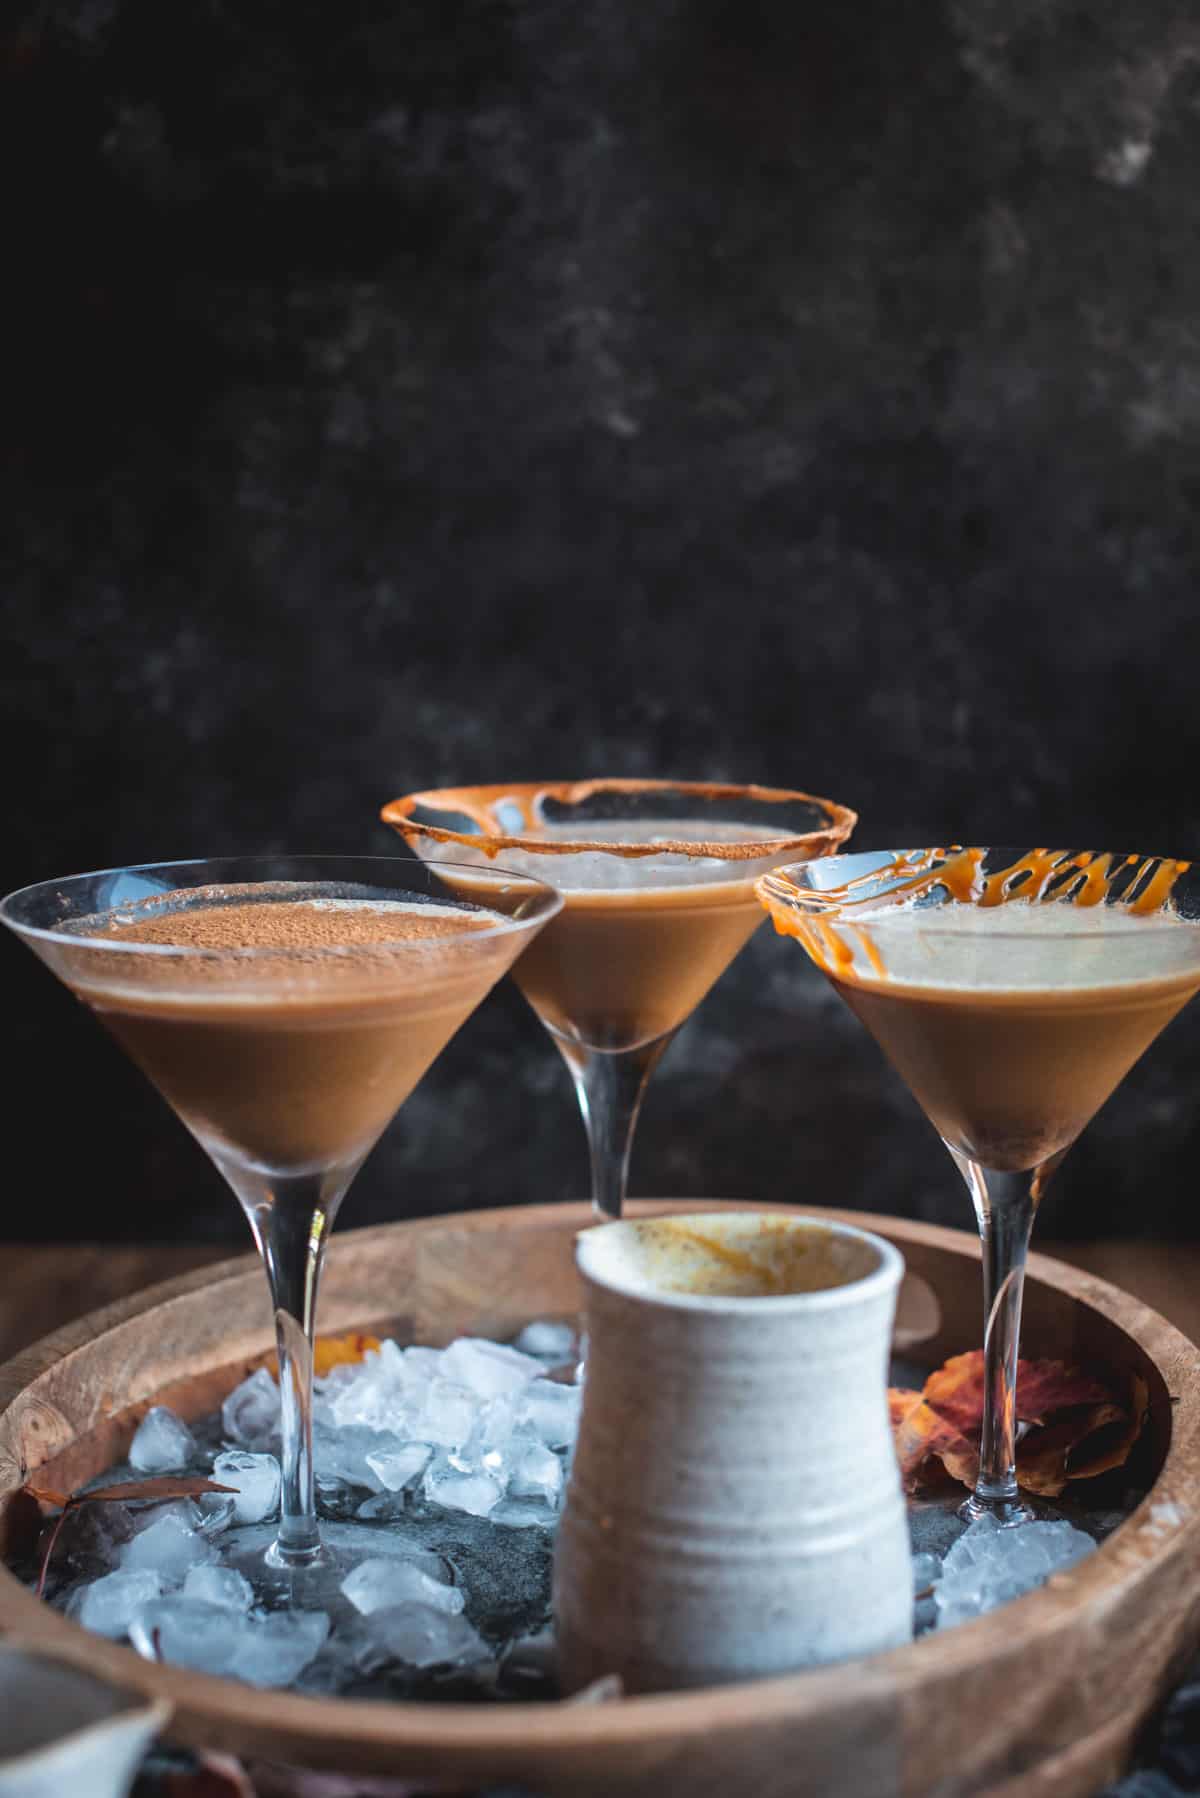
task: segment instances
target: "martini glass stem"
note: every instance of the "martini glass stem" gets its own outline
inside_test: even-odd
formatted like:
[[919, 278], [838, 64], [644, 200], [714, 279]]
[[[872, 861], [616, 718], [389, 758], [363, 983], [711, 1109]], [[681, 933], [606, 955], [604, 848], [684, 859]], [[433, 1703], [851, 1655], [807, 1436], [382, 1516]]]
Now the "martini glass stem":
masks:
[[593, 1207], [600, 1218], [619, 1219], [623, 1210], [633, 1136], [649, 1076], [675, 1033], [671, 1032], [630, 1050], [607, 1052], [556, 1039], [573, 1078], [588, 1137], [591, 1163]]
[[311, 1565], [320, 1556], [321, 1544], [315, 1508], [312, 1424], [313, 1340], [318, 1289], [329, 1234], [348, 1179], [331, 1186], [329, 1175], [308, 1175], [279, 1179], [251, 1198], [242, 1199], [266, 1268], [275, 1318], [281, 1407], [281, 1511], [278, 1537], [267, 1553], [268, 1563], [283, 1570]]
[[1016, 1470], [1017, 1371], [1025, 1268], [1040, 1182], [1028, 1174], [986, 1170], [976, 1162], [952, 1149], [951, 1153], [963, 1175], [974, 1204], [982, 1245], [984, 1310], [984, 1395], [979, 1471], [974, 1493], [963, 1506], [962, 1514], [972, 1520], [988, 1513], [1004, 1524], [1027, 1521], [1033, 1514], [1019, 1498]]

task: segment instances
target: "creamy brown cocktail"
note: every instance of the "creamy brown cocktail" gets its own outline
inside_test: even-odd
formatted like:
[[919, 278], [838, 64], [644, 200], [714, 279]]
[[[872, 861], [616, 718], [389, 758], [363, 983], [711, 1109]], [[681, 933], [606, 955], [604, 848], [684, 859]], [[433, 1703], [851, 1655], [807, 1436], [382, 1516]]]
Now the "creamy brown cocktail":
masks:
[[434, 866], [448, 856], [540, 876], [561, 892], [564, 908], [522, 959], [514, 977], [562, 1052], [576, 1083], [590, 1137], [595, 1202], [606, 1215], [620, 1214], [628, 1147], [645, 1081], [659, 1054], [761, 923], [754, 878], [781, 862], [830, 854], [851, 833], [855, 814], [831, 802], [792, 790], [636, 780], [596, 780], [452, 789], [410, 795], [384, 808], [383, 816]]
[[973, 1200], [983, 1243], [986, 1387], [979, 1476], [967, 1515], [991, 1514], [1005, 1523], [1025, 1520], [1015, 1477], [1015, 1398], [1023, 1271], [1034, 1212], [1063, 1154], [1157, 1035], [1200, 988], [1200, 890], [1187, 862], [1090, 852], [954, 848], [853, 855], [767, 874], [759, 882], [760, 896], [780, 932], [798, 939], [903, 1076], [955, 1159]]
[[[532, 874], [535, 862], [564, 898], [564, 910], [523, 959], [514, 977], [545, 1025], [559, 1037], [594, 1050], [613, 1052], [636, 1048], [673, 1032], [690, 1014], [763, 920], [753, 883], [764, 862], [731, 863], [717, 856], [662, 854], [636, 859], [593, 851], [559, 857], [546, 869], [543, 857], [515, 850], [507, 852], [504, 864]], [[600, 823], [592, 826], [599, 841], [638, 842], [699, 840], [695, 822], [670, 819], [623, 825]], [[769, 840], [768, 831], [710, 824], [706, 830], [740, 843]], [[565, 826], [551, 826], [546, 839], [561, 840]]]
[[337, 1599], [346, 1564], [372, 1551], [344, 1521], [336, 1547], [323, 1545], [315, 1514], [312, 1430], [312, 1348], [321, 1266], [338, 1207], [364, 1157], [442, 1046], [562, 904], [546, 884], [504, 871], [469, 869], [470, 897], [409, 859], [272, 855], [126, 867], [43, 882], [0, 901], [0, 918], [92, 1009], [166, 1097], [215, 1162], [245, 1211], [265, 1264], [275, 1317], [280, 1393], [282, 1498], [278, 1535], [242, 1565], [270, 1606], [284, 1601], [324, 1610]]
[[[1198, 927], [1179, 921], [1147, 932], [1143, 921], [1106, 907], [1101, 911], [1012, 904], [1001, 919], [967, 905], [929, 914], [895, 912], [876, 916], [874, 940], [881, 966], [865, 958], [841, 970], [824, 958], [822, 964], [842, 998], [876, 1038], [947, 1144], [988, 1168], [1005, 1171], [1031, 1170], [1069, 1145], [1160, 1031], [1193, 995], [1200, 983]], [[869, 911], [855, 921], [864, 930], [872, 925]]]
[[[468, 962], [454, 955], [453, 938], [487, 931], [497, 915], [464, 905], [320, 898], [281, 899], [277, 891], [250, 887], [192, 891], [155, 899], [152, 910], [124, 907], [88, 922], [88, 935], [115, 945], [157, 945], [175, 952], [164, 956], [75, 956], [67, 978], [206, 1146], [269, 1171], [295, 1171], [348, 1164], [365, 1154], [427, 1068], [508, 962], [505, 938], [478, 947]], [[219, 955], [241, 953], [241, 978], [232, 983]]]

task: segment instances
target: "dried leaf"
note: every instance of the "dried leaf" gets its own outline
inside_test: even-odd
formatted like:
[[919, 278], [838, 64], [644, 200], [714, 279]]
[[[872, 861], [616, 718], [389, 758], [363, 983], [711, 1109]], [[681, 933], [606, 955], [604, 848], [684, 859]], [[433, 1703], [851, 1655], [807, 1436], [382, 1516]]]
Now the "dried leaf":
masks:
[[952, 1466], [973, 1453], [977, 1463], [978, 1454], [952, 1424], [946, 1422], [917, 1394], [915, 1404], [909, 1406], [894, 1429], [894, 1439], [904, 1486], [909, 1493], [943, 1482], [948, 1472], [953, 1478]]
[[[1019, 1422], [1035, 1424], [1064, 1409], [1104, 1402], [1113, 1397], [1109, 1386], [1058, 1361], [1022, 1362], [1018, 1363], [1016, 1414]], [[927, 1380], [923, 1393], [924, 1400], [964, 1435], [979, 1429], [982, 1414], [984, 1387], [984, 1359], [981, 1349], [951, 1358]]]
[[200, 1476], [165, 1476], [89, 1489], [70, 1495], [28, 1484], [23, 1490], [38, 1502], [61, 1509], [48, 1538], [43, 1555], [36, 1592], [38, 1597], [43, 1597], [52, 1556], [67, 1516], [84, 1504], [102, 1502], [163, 1502], [183, 1497], [198, 1496], [209, 1492], [228, 1493], [237, 1490]]
[[201, 1476], [161, 1476], [139, 1481], [126, 1482], [80, 1492], [71, 1496], [67, 1503], [71, 1507], [90, 1502], [131, 1502], [144, 1501], [159, 1502], [185, 1497], [200, 1496], [211, 1492], [232, 1493], [238, 1489]]
[[[325, 1378], [335, 1366], [361, 1363], [369, 1352], [378, 1351], [381, 1346], [380, 1338], [358, 1331], [339, 1336], [320, 1336], [315, 1339], [313, 1350], [313, 1373], [316, 1378]], [[274, 1354], [263, 1362], [274, 1378], [278, 1380], [278, 1360]]]
[[[1124, 1463], [1141, 1431], [1147, 1406], [1147, 1388], [1136, 1376], [1124, 1383], [1104, 1379], [1057, 1361], [1019, 1362], [1016, 1415], [1025, 1428], [1016, 1448], [1019, 1485], [1042, 1496], [1058, 1496], [1069, 1480], [1088, 1478]], [[982, 1350], [951, 1358], [928, 1379], [921, 1395], [898, 1391], [888, 1393], [894, 1439], [905, 1490], [912, 1493], [948, 1477], [970, 1488], [977, 1478], [984, 1389], [984, 1364]]]
[[887, 1394], [890, 1421], [893, 1431], [897, 1430], [922, 1401], [922, 1392], [911, 1389], [889, 1388]]

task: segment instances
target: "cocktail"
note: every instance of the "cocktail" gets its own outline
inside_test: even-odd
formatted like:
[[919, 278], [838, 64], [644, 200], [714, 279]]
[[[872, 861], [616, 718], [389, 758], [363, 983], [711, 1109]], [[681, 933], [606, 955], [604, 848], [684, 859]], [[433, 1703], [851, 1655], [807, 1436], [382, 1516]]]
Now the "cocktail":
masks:
[[1033, 1220], [1049, 1179], [1080, 1132], [1154, 1038], [1200, 988], [1200, 882], [1185, 861], [1092, 852], [950, 848], [849, 855], [766, 874], [757, 887], [778, 931], [798, 939], [907, 1082], [955, 1161], [972, 1197], [983, 1244], [985, 1397], [978, 1482], [963, 1514], [1019, 1523], [1030, 1514], [1018, 1495], [1015, 1467], [1015, 1395], [1024, 1267]]
[[[563, 1056], [576, 1088], [590, 1142], [593, 1201], [600, 1216], [621, 1215], [633, 1132], [648, 1077], [678, 1029], [762, 921], [753, 881], [772, 866], [830, 854], [848, 838], [857, 818], [844, 806], [800, 792], [751, 786], [612, 779], [449, 789], [411, 794], [386, 806], [382, 814], [424, 859], [437, 866], [447, 858], [541, 875], [563, 893], [564, 909], [522, 959], [515, 979]], [[460, 872], [454, 876], [457, 891], [471, 892]]]
[[314, 1504], [311, 1412], [313, 1331], [321, 1266], [338, 1206], [373, 1144], [449, 1038], [562, 904], [554, 891], [536, 879], [497, 870], [470, 869], [471, 899], [453, 890], [453, 876], [400, 858], [274, 857], [139, 866], [51, 881], [16, 892], [0, 903], [1, 919], [86, 1003], [153, 1082], [221, 1170], [246, 1213], [265, 1264], [275, 1313], [281, 1390], [282, 1498], [279, 1533], [267, 1552], [269, 1566], [290, 1573], [321, 1563], [323, 1553]]

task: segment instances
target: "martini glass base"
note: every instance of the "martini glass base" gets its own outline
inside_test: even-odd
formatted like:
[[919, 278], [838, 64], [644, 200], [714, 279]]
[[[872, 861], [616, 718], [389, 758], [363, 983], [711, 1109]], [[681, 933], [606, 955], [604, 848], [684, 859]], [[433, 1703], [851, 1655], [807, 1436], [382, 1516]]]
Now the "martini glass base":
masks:
[[957, 1515], [967, 1525], [989, 1516], [1002, 1527], [1013, 1527], [1044, 1519], [1045, 1513], [1035, 1509], [1021, 1498], [1007, 1498], [987, 1499], [973, 1493], [959, 1505]]
[[322, 1520], [322, 1540], [308, 1559], [282, 1561], [276, 1554], [277, 1523], [241, 1526], [219, 1538], [223, 1564], [243, 1574], [253, 1590], [255, 1603], [268, 1609], [349, 1612], [350, 1607], [340, 1588], [348, 1575], [365, 1561], [388, 1556], [407, 1558], [423, 1546], [401, 1524]]

